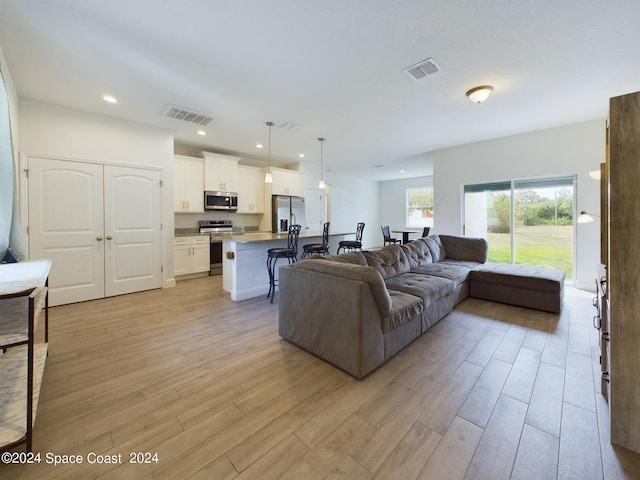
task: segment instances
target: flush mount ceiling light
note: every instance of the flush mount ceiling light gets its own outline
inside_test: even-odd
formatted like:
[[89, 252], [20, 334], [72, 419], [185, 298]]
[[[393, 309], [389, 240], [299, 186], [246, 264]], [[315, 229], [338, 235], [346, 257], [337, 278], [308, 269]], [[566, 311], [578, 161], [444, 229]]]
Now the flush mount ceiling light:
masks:
[[197, 134], [201, 136], [205, 136], [207, 135], [205, 131], [203, 130], [199, 130], [198, 129]]
[[466, 92], [466, 96], [474, 103], [481, 103], [485, 101], [489, 97], [493, 90], [493, 86], [483, 85], [485, 86], [480, 86], [473, 88]]
[[104, 95], [102, 98], [105, 102], [113, 104], [117, 104], [117, 100], [114, 96], [110, 95]]
[[274, 123], [270, 121], [266, 122], [266, 126], [267, 125], [269, 130], [268, 145], [268, 170], [265, 176], [265, 183], [273, 183], [273, 177], [271, 171], [271, 128], [273, 127]]

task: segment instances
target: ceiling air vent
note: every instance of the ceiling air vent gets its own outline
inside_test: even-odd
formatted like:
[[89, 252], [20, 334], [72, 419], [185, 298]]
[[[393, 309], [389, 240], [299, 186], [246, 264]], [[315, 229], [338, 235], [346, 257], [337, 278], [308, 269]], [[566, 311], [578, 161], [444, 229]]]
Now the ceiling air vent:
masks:
[[281, 128], [285, 130], [294, 130], [300, 128], [300, 125], [289, 122], [283, 122], [283, 123], [276, 125], [276, 127]]
[[163, 112], [163, 116], [200, 125], [205, 127], [210, 125], [215, 119], [214, 117], [183, 107], [172, 105], [168, 105]]
[[438, 72], [440, 68], [437, 64], [432, 58], [429, 58], [407, 68], [403, 70], [415, 80], [420, 80], [426, 77], [434, 74]]

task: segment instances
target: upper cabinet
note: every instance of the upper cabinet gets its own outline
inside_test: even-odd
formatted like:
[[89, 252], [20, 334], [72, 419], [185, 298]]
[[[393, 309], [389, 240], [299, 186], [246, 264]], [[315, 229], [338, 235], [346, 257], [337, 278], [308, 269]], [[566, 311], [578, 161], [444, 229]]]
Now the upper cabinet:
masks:
[[178, 155], [174, 155], [174, 212], [179, 213], [199, 213], [204, 212], [204, 172], [203, 167], [204, 163], [203, 159]]
[[260, 168], [238, 165], [238, 208], [237, 213], [259, 214], [264, 213], [264, 171]]
[[280, 195], [303, 196], [301, 174], [296, 171], [283, 169], [271, 168], [273, 180], [271, 191], [272, 195]]
[[238, 192], [238, 162], [241, 158], [207, 152], [203, 152], [204, 162], [204, 190], [211, 191]]

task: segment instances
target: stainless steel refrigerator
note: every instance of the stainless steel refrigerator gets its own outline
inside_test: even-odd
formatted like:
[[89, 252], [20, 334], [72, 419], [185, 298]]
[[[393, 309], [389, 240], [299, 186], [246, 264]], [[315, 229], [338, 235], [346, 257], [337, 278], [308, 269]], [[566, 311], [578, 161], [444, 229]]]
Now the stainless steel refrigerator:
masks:
[[288, 232], [289, 225], [298, 224], [302, 227], [301, 231], [305, 231], [307, 228], [305, 214], [305, 199], [301, 197], [278, 195], [272, 196], [272, 233], [283, 233]]

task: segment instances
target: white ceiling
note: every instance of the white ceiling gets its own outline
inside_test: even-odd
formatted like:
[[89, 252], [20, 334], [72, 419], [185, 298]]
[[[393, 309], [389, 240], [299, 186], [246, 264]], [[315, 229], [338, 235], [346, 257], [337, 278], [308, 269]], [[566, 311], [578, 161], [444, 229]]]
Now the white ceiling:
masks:
[[[306, 154], [304, 161], [319, 165], [319, 136], [324, 137], [324, 165], [333, 172], [380, 180], [432, 174], [432, 150], [513, 134], [606, 117], [609, 97], [640, 90], [640, 2], [636, 0], [491, 0], [394, 0], [0, 0], [0, 42], [20, 96], [175, 130], [176, 143], [256, 159], [266, 159], [266, 149], [256, 150], [255, 143], [267, 143], [267, 121], [296, 123], [301, 128], [288, 131], [274, 128], [272, 139], [273, 164], [297, 162], [300, 151]], [[197, 126], [160, 116], [167, 104], [178, 104], [216, 117], [204, 138], [196, 135]], [[413, 81], [403, 69], [432, 56], [442, 71], [421, 81]], [[481, 84], [494, 85], [494, 93], [485, 104], [472, 104], [465, 96], [466, 90]], [[117, 97], [120, 103], [109, 106], [100, 99], [107, 92]]]

